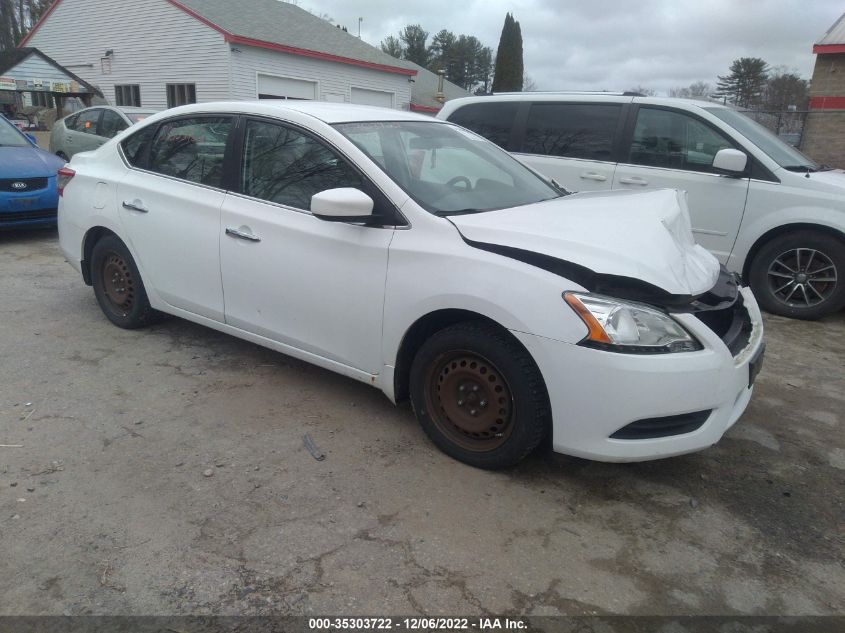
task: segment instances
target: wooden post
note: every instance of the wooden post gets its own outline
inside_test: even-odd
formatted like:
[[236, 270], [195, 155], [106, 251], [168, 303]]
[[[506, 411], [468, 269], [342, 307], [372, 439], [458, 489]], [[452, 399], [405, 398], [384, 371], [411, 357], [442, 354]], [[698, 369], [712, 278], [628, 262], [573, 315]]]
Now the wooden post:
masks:
[[58, 93], [54, 93], [53, 96], [55, 103], [56, 114], [57, 114], [56, 120], [63, 118], [63, 112], [64, 96], [60, 96]]

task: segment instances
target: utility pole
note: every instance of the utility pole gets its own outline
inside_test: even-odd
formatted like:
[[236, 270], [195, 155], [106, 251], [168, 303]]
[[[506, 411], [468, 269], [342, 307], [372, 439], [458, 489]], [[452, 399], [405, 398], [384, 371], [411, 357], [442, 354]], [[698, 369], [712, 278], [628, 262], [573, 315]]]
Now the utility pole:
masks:
[[358, 34], [359, 40], [361, 37], [361, 26], [363, 19], [363, 17], [359, 17], [358, 20]]

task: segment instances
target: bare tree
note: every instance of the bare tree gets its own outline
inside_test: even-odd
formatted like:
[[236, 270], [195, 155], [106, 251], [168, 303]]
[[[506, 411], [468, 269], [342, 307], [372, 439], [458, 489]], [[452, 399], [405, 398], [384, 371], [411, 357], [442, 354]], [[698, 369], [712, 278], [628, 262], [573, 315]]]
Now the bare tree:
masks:
[[530, 92], [535, 91], [538, 89], [535, 81], [527, 74], [523, 74], [523, 92]]

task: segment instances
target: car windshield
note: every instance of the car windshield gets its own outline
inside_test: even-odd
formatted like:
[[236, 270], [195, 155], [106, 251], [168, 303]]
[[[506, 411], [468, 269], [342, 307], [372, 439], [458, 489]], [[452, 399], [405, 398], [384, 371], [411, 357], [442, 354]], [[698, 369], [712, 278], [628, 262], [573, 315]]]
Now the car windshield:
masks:
[[0, 116], [0, 146], [11, 147], [27, 147], [31, 145], [26, 137], [21, 134], [14, 125], [4, 118], [5, 117]]
[[752, 142], [783, 168], [794, 171], [816, 171], [821, 168], [816, 163], [796, 149], [781, 140], [767, 129], [743, 114], [737, 111], [722, 107], [706, 107], [704, 109], [726, 123], [733, 127]]
[[521, 206], [559, 197], [565, 193], [523, 165], [504, 151], [480, 136], [456, 126], [437, 122], [386, 121], [336, 124], [338, 130], [371, 158], [380, 168], [419, 204], [429, 212], [439, 215], [451, 215], [482, 212], [496, 209]]

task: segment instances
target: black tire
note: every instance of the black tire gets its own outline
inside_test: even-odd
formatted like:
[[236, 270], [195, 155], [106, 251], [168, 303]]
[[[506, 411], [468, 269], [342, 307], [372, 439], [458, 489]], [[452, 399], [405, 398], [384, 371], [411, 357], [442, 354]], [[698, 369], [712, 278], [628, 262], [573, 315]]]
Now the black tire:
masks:
[[114, 235], [108, 235], [100, 239], [93, 248], [91, 259], [91, 278], [96, 298], [104, 314], [114, 325], [126, 329], [137, 329], [159, 321], [162, 315], [151, 307], [140, 275], [134, 260], [124, 243]]
[[760, 306], [770, 313], [792, 318], [811, 320], [833, 313], [845, 306], [845, 242], [831, 235], [811, 230], [800, 230], [792, 233], [779, 235], [763, 245], [752, 260], [749, 270], [749, 284]]
[[434, 334], [424, 343], [415, 356], [410, 372], [410, 393], [413, 409], [424, 431], [441, 450], [453, 458], [475, 467], [487, 469], [500, 469], [515, 465], [535, 449], [551, 429], [551, 415], [547, 391], [538, 367], [526, 350], [508, 333], [495, 325], [483, 322], [463, 322], [448, 327]]

